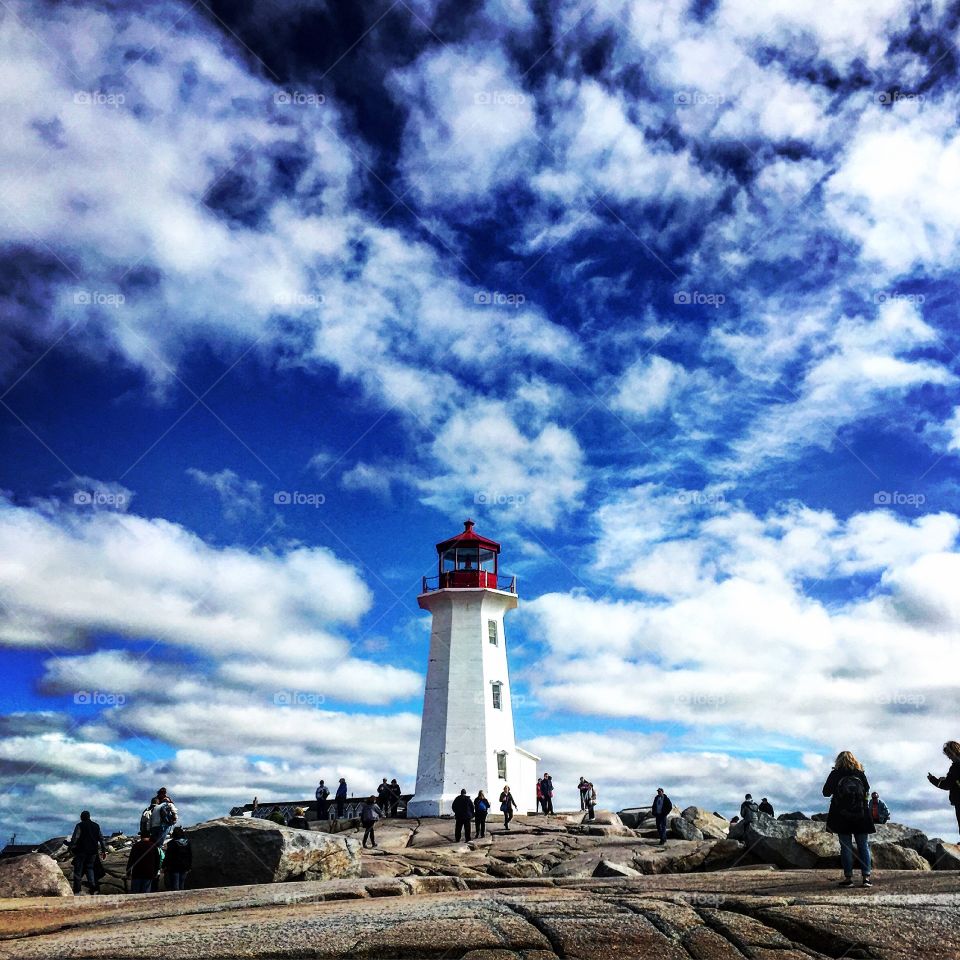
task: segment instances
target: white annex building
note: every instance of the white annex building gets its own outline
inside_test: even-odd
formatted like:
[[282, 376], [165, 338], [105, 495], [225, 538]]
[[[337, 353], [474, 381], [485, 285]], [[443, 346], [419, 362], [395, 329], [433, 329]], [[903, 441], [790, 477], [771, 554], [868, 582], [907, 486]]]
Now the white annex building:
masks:
[[472, 799], [481, 788], [491, 803], [491, 815], [499, 814], [499, 796], [504, 786], [509, 784], [520, 814], [534, 809], [538, 758], [517, 745], [515, 739], [503, 615], [518, 606], [516, 579], [499, 576], [500, 544], [474, 533], [474, 521], [466, 520], [462, 533], [438, 544], [438, 576], [424, 579], [418, 605], [432, 613], [432, 626], [423, 711], [415, 796], [407, 806], [408, 816], [437, 816], [451, 813], [451, 801], [465, 788]]

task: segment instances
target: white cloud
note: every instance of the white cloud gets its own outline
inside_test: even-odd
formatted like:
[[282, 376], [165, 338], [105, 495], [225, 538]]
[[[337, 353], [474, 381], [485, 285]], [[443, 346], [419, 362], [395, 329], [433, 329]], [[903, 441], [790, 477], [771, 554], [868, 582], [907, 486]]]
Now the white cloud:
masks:
[[640, 417], [659, 411], [669, 404], [672, 394], [683, 385], [686, 379], [686, 370], [680, 365], [658, 354], [636, 361], [623, 373], [612, 401], [616, 408], [628, 414]]
[[263, 504], [263, 492], [262, 485], [256, 481], [244, 479], [228, 468], [212, 474], [197, 468], [190, 468], [187, 472], [200, 486], [214, 491], [222, 502], [224, 516], [231, 520], [236, 521], [246, 514], [261, 512]]

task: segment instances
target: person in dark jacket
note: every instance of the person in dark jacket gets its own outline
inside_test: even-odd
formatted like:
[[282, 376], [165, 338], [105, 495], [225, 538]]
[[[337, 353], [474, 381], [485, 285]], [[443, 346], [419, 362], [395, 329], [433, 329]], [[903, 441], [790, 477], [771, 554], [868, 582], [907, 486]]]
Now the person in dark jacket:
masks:
[[151, 892], [154, 881], [161, 868], [161, 855], [158, 846], [151, 838], [149, 832], [142, 832], [140, 838], [131, 848], [127, 863], [126, 874], [130, 882], [130, 893], [146, 893]]
[[488, 812], [490, 808], [490, 803], [483, 791], [479, 791], [477, 796], [474, 800], [475, 836], [478, 838], [485, 837], [485, 825]]
[[330, 792], [323, 779], [321, 779], [315, 792], [315, 796], [317, 804], [318, 820], [324, 820], [328, 819], [329, 813], [329, 800]]
[[831, 798], [826, 824], [828, 831], [838, 835], [844, 879], [840, 883], [841, 887], [853, 886], [853, 842], [855, 838], [863, 886], [872, 886], [871, 875], [871, 857], [869, 848], [868, 835], [876, 831], [868, 806], [869, 784], [862, 765], [850, 751], [843, 751], [838, 756], [822, 790], [823, 796]]
[[596, 790], [591, 781], [585, 781], [580, 790], [582, 800], [586, 805], [586, 821], [593, 821], [595, 818], [595, 808], [597, 800]]
[[378, 820], [382, 818], [383, 812], [377, 804], [375, 797], [371, 796], [362, 806], [360, 812], [360, 816], [361, 824], [364, 828], [364, 832], [362, 844], [365, 849], [367, 842], [369, 840], [373, 849], [377, 847], [375, 836], [375, 826]]
[[192, 848], [183, 828], [177, 825], [172, 832], [171, 837], [167, 844], [166, 853], [163, 862], [163, 868], [165, 883], [165, 889], [177, 891], [185, 889], [186, 877], [192, 866]]
[[291, 818], [287, 824], [287, 826], [295, 829], [307, 830], [311, 829], [308, 821], [305, 815], [306, 809], [302, 807], [295, 808], [295, 815]]
[[394, 818], [398, 817], [398, 808], [401, 798], [401, 788], [395, 777], [390, 781], [390, 816]]
[[871, 795], [869, 806], [871, 819], [876, 824], [884, 824], [888, 822], [890, 818], [890, 812], [883, 800], [879, 796], [875, 790]]
[[467, 842], [471, 841], [471, 822], [475, 815], [474, 803], [467, 795], [466, 789], [461, 789], [460, 795], [453, 800], [452, 807], [456, 822], [455, 829], [455, 842], [459, 842], [463, 833]]
[[85, 810], [80, 813], [80, 821], [76, 824], [68, 846], [74, 855], [73, 864], [73, 893], [80, 894], [82, 886], [82, 880], [85, 874], [93, 894], [97, 894], [99, 890], [97, 871], [97, 857], [99, 852], [101, 862], [106, 857], [107, 849], [99, 824], [91, 819], [91, 813]]
[[927, 777], [930, 783], [943, 790], [949, 791], [949, 802], [954, 806], [958, 824], [958, 830], [960, 830], [960, 743], [953, 741], [948, 741], [943, 746], [943, 753], [950, 760], [951, 765], [946, 775], [942, 777], [937, 777], [932, 773], [928, 773]]
[[549, 773], [545, 773], [542, 780], [542, 784], [544, 803], [544, 814], [554, 814], [553, 800], [554, 788], [552, 778]]
[[391, 795], [390, 786], [386, 777], [383, 777], [381, 783], [377, 788], [377, 804], [383, 812], [385, 817], [389, 817], [390, 813]]
[[509, 830], [509, 824], [513, 816], [513, 810], [517, 808], [515, 801], [509, 787], [505, 785], [499, 799], [500, 809], [503, 813], [504, 817], [504, 826], [505, 830]]
[[343, 819], [345, 816], [345, 803], [348, 794], [347, 785], [345, 778], [340, 778], [338, 787], [335, 795], [336, 807], [336, 813], [337, 819]]
[[758, 808], [759, 812], [773, 817], [775, 815], [773, 806], [766, 797], [761, 799]]
[[658, 832], [660, 845], [665, 845], [666, 841], [666, 835], [667, 817], [672, 809], [672, 801], [665, 793], [662, 787], [658, 787], [656, 795], [653, 800], [651, 806], [652, 812], [655, 818], [656, 828]]

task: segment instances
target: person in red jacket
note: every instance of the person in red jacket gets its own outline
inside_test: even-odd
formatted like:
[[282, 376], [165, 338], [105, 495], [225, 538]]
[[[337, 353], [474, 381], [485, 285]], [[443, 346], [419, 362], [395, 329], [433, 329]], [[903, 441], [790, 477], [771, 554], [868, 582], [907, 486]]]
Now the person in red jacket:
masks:
[[161, 865], [161, 856], [158, 846], [151, 838], [149, 832], [144, 831], [131, 849], [128, 859], [126, 874], [129, 881], [131, 893], [144, 893], [151, 892], [155, 878], [159, 873]]

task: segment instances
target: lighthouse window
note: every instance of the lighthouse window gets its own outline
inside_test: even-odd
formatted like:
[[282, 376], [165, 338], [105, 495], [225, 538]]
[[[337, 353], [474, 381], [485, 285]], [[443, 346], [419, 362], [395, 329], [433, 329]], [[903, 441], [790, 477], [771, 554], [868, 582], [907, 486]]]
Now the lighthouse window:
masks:
[[496, 682], [491, 685], [492, 689], [492, 703], [494, 709], [502, 709], [502, 683]]
[[498, 628], [496, 620], [488, 620], [488, 632], [489, 642], [494, 645], [498, 645]]
[[498, 778], [505, 780], [507, 779], [507, 753], [504, 751], [497, 751], [497, 768]]

